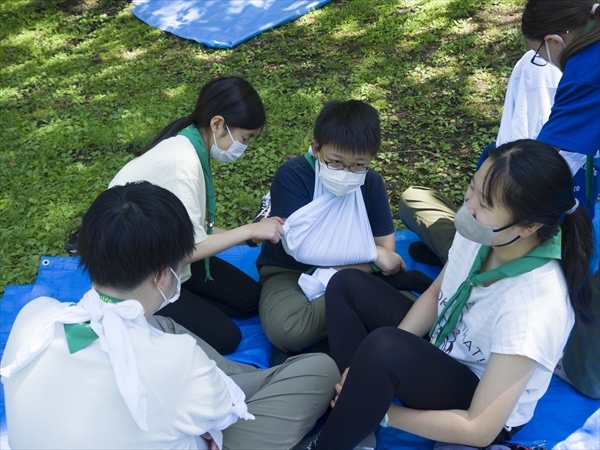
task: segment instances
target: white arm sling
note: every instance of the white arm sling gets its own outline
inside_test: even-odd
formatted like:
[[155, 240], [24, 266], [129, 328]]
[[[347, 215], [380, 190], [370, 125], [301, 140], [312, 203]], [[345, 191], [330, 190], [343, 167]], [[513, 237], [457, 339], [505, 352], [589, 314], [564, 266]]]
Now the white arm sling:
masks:
[[[361, 189], [360, 187], [345, 196], [337, 196], [328, 191], [321, 182], [319, 175], [320, 165], [315, 163], [315, 179], [313, 200], [288, 217], [283, 227], [285, 232], [281, 243], [287, 253], [301, 263], [322, 267], [340, 266], [373, 262], [377, 259], [377, 251]], [[311, 276], [320, 280], [304, 280], [309, 292], [305, 291], [309, 299], [315, 298], [315, 292], [324, 291], [326, 284], [333, 272], [328, 271], [330, 275], [325, 278], [316, 273]], [[310, 277], [304, 274], [298, 284], [303, 287], [302, 278]]]

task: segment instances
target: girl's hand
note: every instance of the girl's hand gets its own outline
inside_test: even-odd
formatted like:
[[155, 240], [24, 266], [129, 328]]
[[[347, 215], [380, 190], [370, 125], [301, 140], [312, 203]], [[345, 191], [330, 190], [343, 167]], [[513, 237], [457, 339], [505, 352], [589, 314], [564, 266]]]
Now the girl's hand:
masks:
[[270, 217], [248, 225], [251, 229], [251, 238], [255, 243], [259, 243], [265, 240], [267, 240], [275, 244], [279, 242], [284, 233], [282, 226], [284, 222], [284, 220], [278, 217]]
[[390, 276], [402, 271], [406, 270], [406, 264], [400, 255], [381, 246], [377, 246], [378, 257], [374, 264], [379, 268], [384, 276]]
[[336, 394], [333, 400], [329, 401], [332, 408], [334, 407], [337, 401], [342, 389], [349, 370], [349, 367], [345, 369], [345, 370], [342, 374], [340, 381], [335, 385], [335, 388]]
[[214, 440], [211, 435], [208, 432], [201, 435], [201, 438], [205, 440], [209, 446], [209, 450], [219, 450], [219, 448]]

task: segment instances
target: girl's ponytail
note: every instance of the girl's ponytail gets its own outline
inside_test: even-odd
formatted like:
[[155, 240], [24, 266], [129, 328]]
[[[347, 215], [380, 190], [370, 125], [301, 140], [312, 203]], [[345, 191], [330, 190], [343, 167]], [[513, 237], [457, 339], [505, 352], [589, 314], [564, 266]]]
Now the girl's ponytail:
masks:
[[[510, 211], [514, 222], [522, 227], [534, 223], [543, 225], [536, 231], [538, 237], [542, 242], [555, 235], [560, 227], [562, 231], [562, 252], [560, 264], [564, 275], [571, 303], [579, 323], [591, 323], [591, 300], [590, 259], [592, 255], [593, 241], [591, 220], [585, 209], [579, 205], [573, 195], [573, 179], [568, 165], [562, 156], [552, 147], [539, 141], [529, 140], [517, 140], [489, 150], [488, 157], [494, 161], [487, 173], [482, 191], [484, 196], [488, 193], [499, 193], [498, 201]], [[485, 200], [491, 204], [492, 198]]]
[[159, 143], [164, 140], [169, 138], [175, 136], [182, 130], [193, 123], [193, 121], [190, 116], [188, 116], [177, 119], [169, 124], [158, 133], [152, 140], [148, 145], [141, 150], [134, 152], [134, 156], [138, 157], [142, 155], [154, 147]]
[[562, 225], [562, 258], [560, 262], [567, 284], [571, 300], [577, 319], [586, 324], [592, 324], [591, 297], [590, 264], [593, 246], [592, 225], [586, 210], [579, 205], [573, 213], [565, 215]]

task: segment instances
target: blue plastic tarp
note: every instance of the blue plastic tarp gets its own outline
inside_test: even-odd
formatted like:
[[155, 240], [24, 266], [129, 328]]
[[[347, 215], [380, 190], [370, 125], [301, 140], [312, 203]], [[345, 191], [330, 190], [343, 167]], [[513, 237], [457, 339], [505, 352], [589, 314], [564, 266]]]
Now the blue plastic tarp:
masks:
[[266, 30], [296, 19], [314, 9], [322, 6], [332, 0], [211, 0], [195, 1], [173, 0], [133, 0], [136, 6], [133, 10], [133, 14], [149, 25], [171, 33], [182, 38], [193, 40], [214, 48], [231, 48]]
[[[533, 419], [514, 436], [514, 442], [529, 446], [544, 442], [547, 449], [570, 450], [575, 448], [586, 449], [600, 449], [600, 400], [593, 400], [577, 392], [574, 388], [558, 378], [553, 376], [549, 389], [538, 403]], [[89, 276], [78, 267], [78, 257], [42, 257], [35, 285], [8, 286], [0, 303], [0, 358], [4, 349], [11, 327], [20, 309], [29, 301], [42, 295], [54, 297], [62, 301], [76, 302], [90, 286]], [[248, 363], [260, 367], [268, 367], [272, 347], [262, 330], [259, 317], [248, 319], [235, 319], [243, 334], [242, 342], [234, 354], [227, 356], [232, 360]], [[413, 450], [430, 450], [434, 442], [393, 428], [377, 428], [376, 433], [378, 450], [408, 449]], [[224, 252], [219, 255], [257, 280], [255, 261], [260, 249], [238, 246]], [[408, 255], [408, 245], [418, 239], [411, 231], [398, 231], [396, 235], [397, 251], [405, 260], [409, 269], [421, 270], [434, 278], [440, 269], [414, 262]], [[0, 389], [0, 449], [8, 449], [6, 421], [3, 390]], [[598, 206], [595, 221], [596, 236], [600, 235], [600, 206]]]

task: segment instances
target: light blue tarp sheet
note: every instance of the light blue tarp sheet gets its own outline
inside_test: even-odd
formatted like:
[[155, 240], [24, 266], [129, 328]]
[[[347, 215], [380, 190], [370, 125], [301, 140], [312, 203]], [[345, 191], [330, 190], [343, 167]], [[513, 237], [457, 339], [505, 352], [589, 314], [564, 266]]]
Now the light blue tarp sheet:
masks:
[[231, 48], [241, 43], [264, 31], [295, 19], [331, 1], [332, 0], [202, 0], [198, 1], [172, 0], [133, 0], [136, 6], [133, 10], [133, 14], [149, 25], [171, 33], [182, 38], [193, 40], [213, 48]]
[[[513, 441], [530, 446], [545, 440], [547, 449], [600, 449], [600, 401], [591, 399], [580, 394], [568, 384], [553, 376], [549, 390], [539, 402], [533, 419], [515, 437]], [[88, 275], [77, 268], [78, 259], [73, 257], [42, 257], [36, 284], [21, 286], [8, 286], [0, 303], [0, 358], [4, 349], [12, 325], [20, 309], [29, 301], [42, 295], [49, 296], [64, 301], [77, 301], [90, 286]], [[262, 331], [259, 319], [236, 320], [242, 331], [243, 340], [238, 349], [229, 358], [238, 361], [253, 364], [259, 367], [268, 367], [272, 347]], [[398, 430], [380, 427], [377, 431], [377, 448], [381, 450], [405, 449], [418, 450], [430, 450], [434, 442]], [[254, 263], [260, 249], [239, 246], [228, 250], [219, 255], [256, 279], [258, 275]], [[408, 255], [407, 247], [418, 238], [410, 231], [400, 231], [396, 233], [397, 250], [407, 263], [409, 269], [421, 270], [435, 278], [438, 269], [414, 262]], [[3, 391], [0, 389], [0, 449], [8, 449], [6, 422]], [[600, 231], [600, 207], [597, 207], [595, 229]]]

